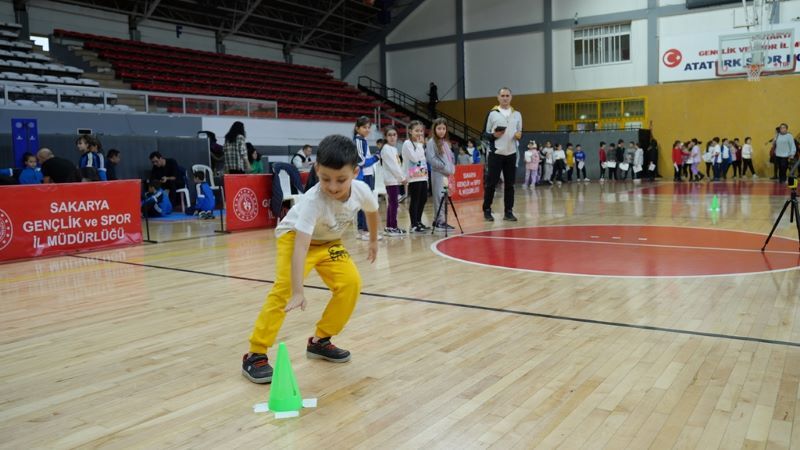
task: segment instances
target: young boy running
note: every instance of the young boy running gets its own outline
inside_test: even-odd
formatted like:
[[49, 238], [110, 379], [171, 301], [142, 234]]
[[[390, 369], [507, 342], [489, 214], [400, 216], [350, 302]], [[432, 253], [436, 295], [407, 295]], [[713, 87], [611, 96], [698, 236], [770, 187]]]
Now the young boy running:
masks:
[[273, 368], [268, 364], [267, 349], [273, 345], [287, 312], [297, 308], [305, 311], [306, 303], [303, 288], [303, 279], [314, 267], [333, 295], [316, 327], [314, 335], [308, 339], [307, 357], [336, 362], [350, 361], [350, 352], [332, 345], [330, 338], [340, 333], [351, 316], [361, 289], [361, 279], [356, 266], [341, 241], [342, 234], [360, 209], [366, 213], [369, 232], [369, 251], [367, 259], [374, 263], [377, 254], [378, 200], [365, 182], [355, 180], [360, 159], [354, 142], [343, 136], [333, 135], [325, 138], [319, 145], [315, 169], [320, 182], [306, 192], [276, 228], [277, 243], [276, 280], [256, 321], [250, 340], [250, 351], [243, 356], [242, 374], [254, 383], [271, 383]]

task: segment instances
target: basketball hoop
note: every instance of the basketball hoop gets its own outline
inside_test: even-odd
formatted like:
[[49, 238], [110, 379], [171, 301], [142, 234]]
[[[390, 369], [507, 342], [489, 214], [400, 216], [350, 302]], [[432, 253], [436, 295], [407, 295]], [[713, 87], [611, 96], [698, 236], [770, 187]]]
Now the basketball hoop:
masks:
[[759, 81], [761, 73], [763, 69], [763, 64], [750, 64], [746, 66], [747, 72], [747, 77], [748, 81]]

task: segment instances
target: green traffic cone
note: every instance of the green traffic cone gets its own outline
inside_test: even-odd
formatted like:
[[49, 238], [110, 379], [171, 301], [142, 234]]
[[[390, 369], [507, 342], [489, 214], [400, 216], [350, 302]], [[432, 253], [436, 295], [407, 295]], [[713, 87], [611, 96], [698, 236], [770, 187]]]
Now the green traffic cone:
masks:
[[719, 211], [720, 209], [718, 196], [716, 195], [715, 195], [712, 200], [710, 210], [713, 211]]
[[303, 408], [302, 399], [286, 348], [285, 343], [280, 343], [278, 349], [268, 404], [270, 411], [275, 412], [280, 412], [299, 411]]

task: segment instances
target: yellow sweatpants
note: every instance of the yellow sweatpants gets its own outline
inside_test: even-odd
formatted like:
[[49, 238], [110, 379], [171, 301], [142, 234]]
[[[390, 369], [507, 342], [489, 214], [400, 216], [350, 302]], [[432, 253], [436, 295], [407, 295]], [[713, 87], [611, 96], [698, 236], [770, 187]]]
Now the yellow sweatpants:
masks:
[[[361, 288], [361, 278], [356, 266], [339, 239], [319, 245], [311, 244], [305, 262], [304, 279], [314, 267], [331, 292], [332, 297], [316, 326], [316, 337], [329, 337], [339, 334], [348, 321], [355, 307]], [[257, 318], [250, 340], [250, 353], [266, 353], [267, 349], [273, 345], [286, 315], [285, 308], [291, 297], [291, 261], [294, 248], [295, 232], [287, 232], [277, 239], [276, 279]]]

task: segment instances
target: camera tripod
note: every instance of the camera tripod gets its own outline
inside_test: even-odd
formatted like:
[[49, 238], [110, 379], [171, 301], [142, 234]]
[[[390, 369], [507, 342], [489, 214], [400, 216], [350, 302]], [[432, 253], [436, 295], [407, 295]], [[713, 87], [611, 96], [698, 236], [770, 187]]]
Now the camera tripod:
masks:
[[796, 178], [790, 176], [789, 185], [791, 191], [790, 198], [786, 200], [784, 205], [773, 226], [764, 244], [761, 249], [762, 253], [764, 251], [787, 208], [791, 205], [790, 216], [790, 223], [794, 222], [796, 226], [798, 234], [798, 238], [799, 252], [800, 250], [800, 209], [798, 209], [798, 203], [797, 192], [798, 182]]
[[[449, 194], [448, 186], [446, 184], [442, 190], [439, 207], [436, 212], [434, 220], [438, 219], [439, 216], [442, 211], [442, 208], [444, 208], [444, 234], [446, 238], [448, 235], [448, 230], [446, 226], [447, 222], [448, 210], [447, 204], [449, 204], [452, 209], [456, 219], [460, 233], [464, 235], [463, 228], [460, 223], [456, 208]], [[432, 227], [431, 234], [435, 233], [436, 227], [434, 222], [434, 226]]]

